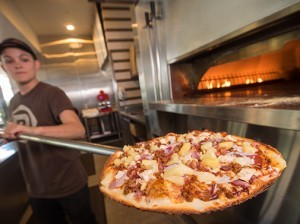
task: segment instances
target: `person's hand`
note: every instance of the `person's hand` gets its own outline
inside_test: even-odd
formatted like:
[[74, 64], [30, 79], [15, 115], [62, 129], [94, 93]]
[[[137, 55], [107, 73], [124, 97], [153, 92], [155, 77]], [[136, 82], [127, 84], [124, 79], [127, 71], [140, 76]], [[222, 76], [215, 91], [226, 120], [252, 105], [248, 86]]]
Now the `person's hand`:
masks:
[[7, 122], [6, 126], [4, 130], [4, 133], [3, 138], [7, 140], [13, 140], [18, 138], [18, 134], [25, 133], [30, 133], [30, 131], [31, 127], [19, 124], [12, 122]]

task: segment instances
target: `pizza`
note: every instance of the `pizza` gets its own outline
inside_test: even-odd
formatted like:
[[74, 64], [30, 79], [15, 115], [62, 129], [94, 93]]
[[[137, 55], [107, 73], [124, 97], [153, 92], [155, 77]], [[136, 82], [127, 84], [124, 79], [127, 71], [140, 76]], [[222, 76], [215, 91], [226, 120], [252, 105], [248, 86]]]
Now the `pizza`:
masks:
[[188, 214], [197, 214], [220, 210], [239, 204], [255, 196], [269, 188], [280, 176], [287, 165], [281, 154], [273, 147], [257, 141], [221, 132], [203, 131], [195, 130], [184, 134], [178, 134], [172, 133], [130, 146], [126, 145], [107, 159], [100, 177], [100, 190], [109, 197], [123, 204], [143, 210], [167, 213]]

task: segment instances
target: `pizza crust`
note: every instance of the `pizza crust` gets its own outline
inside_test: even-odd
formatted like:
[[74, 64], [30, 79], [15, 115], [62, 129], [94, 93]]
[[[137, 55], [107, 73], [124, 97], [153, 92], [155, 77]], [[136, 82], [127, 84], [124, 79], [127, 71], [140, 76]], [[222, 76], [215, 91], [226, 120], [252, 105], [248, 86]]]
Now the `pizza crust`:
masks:
[[207, 213], [219, 210], [222, 210], [228, 207], [236, 205], [244, 202], [256, 196], [264, 191], [275, 182], [277, 178], [273, 177], [275, 178], [270, 179], [268, 183], [262, 182], [256, 184], [260, 187], [255, 190], [249, 192], [249, 194], [245, 192], [238, 198], [233, 199], [221, 198], [216, 200], [208, 201], [203, 201], [199, 199], [195, 199], [191, 202], [184, 202], [175, 204], [168, 198], [163, 198], [149, 199], [143, 198], [141, 201], [137, 202], [134, 197], [133, 193], [126, 195], [123, 194], [122, 190], [116, 189], [111, 190], [107, 188], [109, 187], [100, 186], [100, 190], [110, 198], [122, 204], [127, 206], [131, 206], [145, 211], [149, 211], [165, 213], [176, 214], [196, 214]]
[[224, 195], [220, 195], [218, 199], [206, 201], [197, 198], [193, 198], [192, 202], [185, 201], [178, 203], [174, 203], [174, 201], [167, 197], [159, 197], [153, 198], [145, 196], [141, 196], [140, 200], [136, 200], [134, 193], [123, 194], [123, 188], [117, 188], [111, 189], [107, 183], [111, 181], [104, 181], [105, 177], [107, 177], [110, 172], [117, 173], [111, 168], [113, 165], [115, 160], [122, 151], [115, 152], [106, 162], [103, 170], [101, 174], [100, 186], [99, 187], [102, 192], [109, 197], [127, 206], [132, 206], [142, 210], [167, 213], [186, 214], [200, 214], [224, 209], [228, 207], [242, 203], [252, 198], [266, 190], [277, 180], [286, 166], [286, 163], [280, 153], [274, 147], [253, 140], [236, 136], [231, 136], [234, 138], [239, 140], [257, 144], [259, 145], [259, 149], [264, 152], [271, 161], [272, 166], [277, 167], [277, 172], [275, 172], [271, 175], [264, 176], [264, 179], [256, 179], [248, 190], [248, 192], [243, 192], [237, 197], [229, 199]]

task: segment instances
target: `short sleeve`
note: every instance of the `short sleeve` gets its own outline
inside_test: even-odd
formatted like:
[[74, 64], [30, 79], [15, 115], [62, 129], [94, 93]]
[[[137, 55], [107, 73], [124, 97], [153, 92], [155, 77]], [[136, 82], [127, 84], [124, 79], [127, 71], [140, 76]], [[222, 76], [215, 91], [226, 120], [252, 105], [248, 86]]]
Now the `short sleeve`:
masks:
[[61, 122], [59, 118], [60, 113], [61, 113], [65, 110], [72, 110], [76, 112], [76, 111], [72, 103], [64, 91], [56, 87], [53, 87], [49, 93], [48, 102], [49, 108], [50, 106], [50, 110], [53, 115], [55, 119], [58, 123], [62, 123]]

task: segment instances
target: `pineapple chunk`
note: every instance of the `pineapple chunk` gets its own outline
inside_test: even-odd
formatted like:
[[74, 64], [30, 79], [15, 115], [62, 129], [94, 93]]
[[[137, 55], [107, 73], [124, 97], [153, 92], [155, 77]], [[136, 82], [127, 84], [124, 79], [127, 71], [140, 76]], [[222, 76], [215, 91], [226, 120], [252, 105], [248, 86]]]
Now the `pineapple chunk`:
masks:
[[179, 176], [190, 175], [194, 175], [196, 171], [195, 171], [189, 167], [183, 164], [177, 164], [179, 165], [174, 165], [174, 167], [169, 168], [165, 169], [164, 174], [164, 178], [170, 176]]
[[254, 153], [258, 150], [257, 149], [251, 146], [249, 142], [243, 142], [242, 147], [243, 147], [243, 151], [245, 152]]
[[208, 142], [204, 143], [202, 146], [201, 144], [201, 149], [206, 151], [207, 149], [212, 147], [212, 142]]
[[104, 187], [108, 186], [109, 186], [109, 185], [113, 179], [113, 172], [111, 171], [109, 172], [107, 173], [109, 174], [106, 174], [104, 179], [102, 180], [101, 181], [101, 185], [106, 186]]
[[219, 169], [221, 165], [220, 164], [219, 160], [216, 158], [211, 158], [207, 157], [202, 160], [202, 161], [205, 166], [208, 166], [212, 168], [213, 169]]
[[185, 137], [186, 140], [193, 139], [194, 137], [193, 133], [188, 133]]
[[142, 165], [144, 165], [147, 170], [153, 170], [155, 172], [159, 171], [158, 170], [158, 162], [155, 160], [142, 160]]
[[227, 141], [229, 142], [223, 142], [219, 143], [219, 147], [222, 148], [229, 150], [230, 149], [233, 147], [233, 142]]
[[183, 186], [184, 184], [184, 177], [178, 176], [167, 176], [165, 177], [164, 178], [164, 179], [176, 184], [180, 186]]
[[275, 153], [268, 152], [268, 156], [271, 161], [271, 165], [276, 167], [280, 169], [281, 170], [285, 168], [286, 166], [287, 168], [286, 162], [285, 160], [281, 158], [281, 156]]
[[215, 153], [216, 149], [212, 147], [211, 147], [209, 148], [208, 148], [206, 153], [201, 157], [202, 161], [202, 163], [206, 166], [208, 166], [214, 169], [217, 169], [221, 167], [219, 166], [221, 166], [219, 161]]
[[180, 135], [177, 139], [176, 141], [179, 142], [185, 142], [185, 136], [184, 135]]
[[211, 183], [212, 181], [216, 181], [217, 179], [217, 178], [214, 174], [207, 172], [197, 172], [196, 174], [197, 178], [200, 182]]
[[192, 145], [188, 142], [184, 143], [179, 152], [178, 151], [179, 156], [183, 156], [189, 153], [191, 146]]
[[139, 155], [139, 153], [135, 151], [131, 150], [129, 152], [128, 150], [128, 155], [134, 158]]
[[153, 152], [158, 150], [159, 149], [157, 145], [152, 144], [150, 147], [150, 151]]
[[180, 162], [179, 157], [177, 153], [173, 153], [170, 159], [166, 164], [168, 166], [173, 164], [177, 164], [182, 162], [181, 161]]
[[124, 157], [124, 162], [125, 166], [129, 165], [133, 160], [134, 162], [134, 157], [130, 156], [128, 157]]
[[118, 167], [122, 162], [121, 159], [115, 159], [114, 161], [114, 165]]
[[126, 145], [123, 147], [123, 151], [126, 152], [130, 150], [132, 148], [130, 146]]
[[163, 144], [167, 144], [167, 142], [165, 138], [160, 138], [160, 143]]

